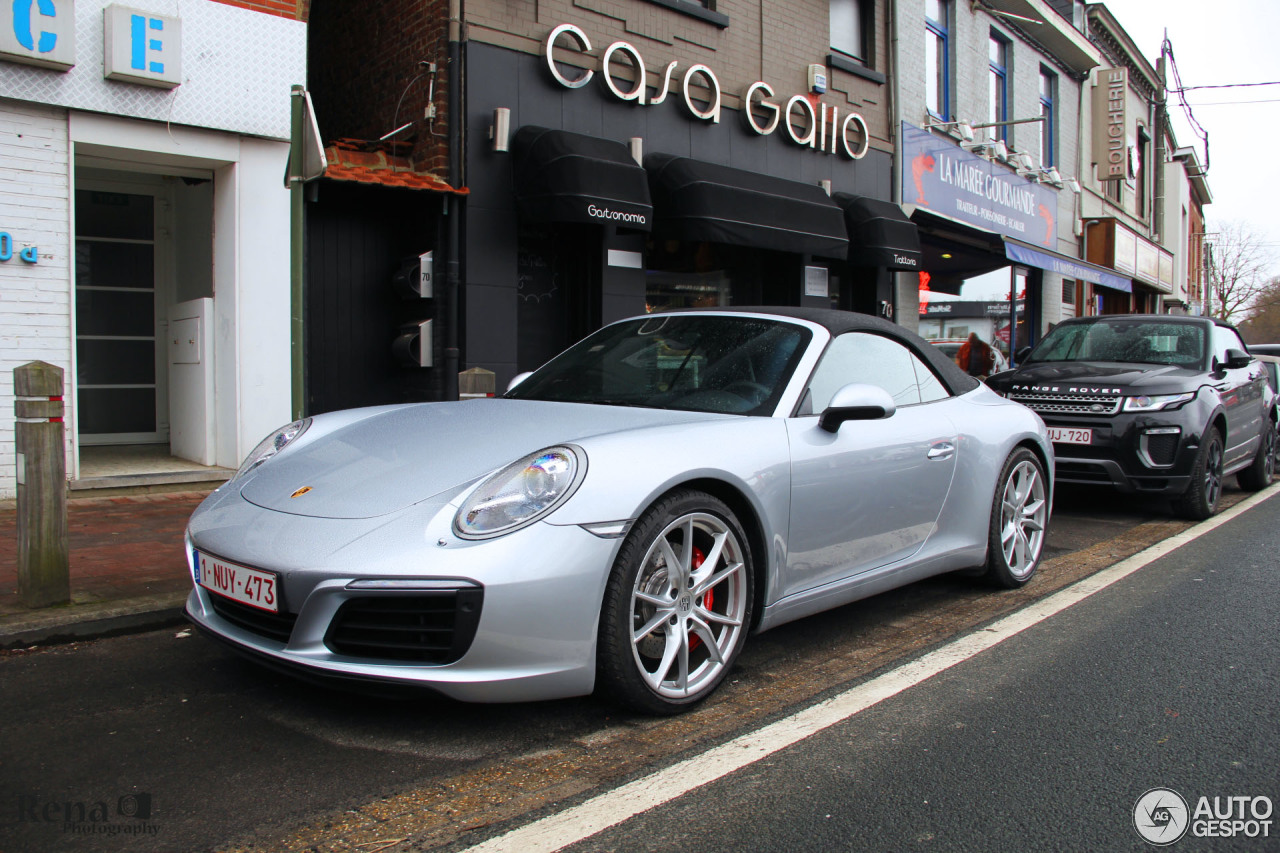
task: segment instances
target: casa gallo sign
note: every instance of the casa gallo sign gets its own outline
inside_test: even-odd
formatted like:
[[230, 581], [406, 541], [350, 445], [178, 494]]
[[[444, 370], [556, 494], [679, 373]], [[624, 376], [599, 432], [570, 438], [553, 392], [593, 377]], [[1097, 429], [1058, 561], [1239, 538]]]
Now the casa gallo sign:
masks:
[[[865, 156], [869, 148], [870, 133], [863, 116], [853, 111], [844, 111], [803, 94], [794, 95], [782, 105], [775, 99], [775, 90], [764, 81], [755, 81], [742, 94], [742, 115], [748, 130], [762, 136], [769, 136], [781, 127], [788, 138], [796, 145], [857, 160]], [[553, 29], [544, 41], [545, 62], [552, 78], [565, 88], [576, 89], [586, 86], [598, 73], [605, 87], [615, 98], [642, 106], [658, 106], [671, 95], [679, 64], [678, 60], [669, 61], [661, 75], [661, 86], [656, 92], [649, 89], [645, 61], [636, 47], [626, 41], [615, 41], [603, 51], [597, 68], [589, 67], [576, 77], [567, 77], [554, 58], [558, 40], [564, 35], [575, 52], [586, 55], [594, 49], [584, 30], [572, 24], [561, 24]], [[722, 93], [719, 81], [713, 70], [704, 64], [693, 64], [684, 70], [677, 83], [684, 106], [695, 119], [719, 123], [722, 111]], [[629, 89], [620, 85], [612, 70], [623, 56], [629, 62], [635, 78]], [[695, 97], [694, 86], [699, 86], [708, 94], [703, 98]]]

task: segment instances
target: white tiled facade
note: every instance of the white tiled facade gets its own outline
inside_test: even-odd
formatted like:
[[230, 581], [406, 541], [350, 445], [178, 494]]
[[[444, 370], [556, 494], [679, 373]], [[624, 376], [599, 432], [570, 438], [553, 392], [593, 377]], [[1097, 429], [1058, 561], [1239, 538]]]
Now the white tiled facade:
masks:
[[[207, 432], [199, 463], [232, 468], [262, 436], [291, 417], [289, 192], [282, 185], [289, 145], [290, 85], [306, 83], [306, 23], [208, 0], [137, 0], [129, 9], [182, 20], [182, 82], [173, 90], [103, 79], [103, 16], [109, 0], [51, 0], [59, 12], [75, 15], [74, 66], [63, 71], [0, 58], [0, 230], [12, 239], [12, 257], [0, 264], [0, 500], [16, 495], [13, 368], [39, 359], [63, 368], [68, 477], [78, 475], [80, 448], [77, 396], [75, 191], [111, 181], [156, 188], [157, 360], [164, 363], [169, 315], [186, 298], [210, 302], [207, 328], [213, 352], [202, 375], [213, 390], [201, 408], [171, 405], [158, 414], [157, 435], [173, 434], [174, 417], [185, 416], [184, 426]], [[185, 180], [204, 184], [201, 212], [176, 219], [169, 199], [195, 197]], [[178, 250], [200, 247], [200, 268], [181, 268], [172, 261]], [[156, 388], [161, 410], [170, 386], [157, 367]], [[21, 251], [35, 246], [37, 262], [23, 261]]]
[[[0, 496], [11, 493], [15, 467], [13, 369], [36, 360], [52, 363], [69, 373], [71, 361], [70, 255], [71, 225], [69, 213], [70, 181], [67, 111], [59, 108], [0, 99], [0, 230], [10, 235], [13, 242], [11, 259], [0, 263], [0, 405], [5, 406], [0, 425]], [[20, 259], [20, 249], [35, 247], [39, 261], [33, 264]]]
[[[1089, 163], [1080, 161], [1078, 108], [1081, 85], [1072, 73], [1053, 59], [1042, 47], [1023, 38], [1018, 30], [976, 4], [954, 0], [949, 38], [951, 54], [950, 119], [975, 124], [986, 123], [989, 106], [989, 39], [993, 31], [1009, 41], [1008, 112], [1010, 120], [1040, 116], [1039, 81], [1042, 66], [1057, 76], [1056, 104], [1055, 165], [1065, 179], [1078, 176], [1091, 168]], [[895, 86], [901, 100], [903, 120], [921, 128], [935, 122], [926, 109], [925, 19], [923, 2], [896, 3], [899, 73]], [[1079, 241], [1074, 229], [1079, 220], [1078, 198], [1066, 187], [1056, 190], [1057, 251], [1071, 257], [1079, 257]], [[1062, 302], [1062, 276], [1046, 270], [1043, 274], [1041, 328], [1045, 329], [1075, 312]], [[1029, 153], [1038, 160], [1038, 124], [1025, 124], [1008, 126], [1006, 138], [1010, 149]], [[899, 292], [900, 311], [905, 315], [914, 296], [908, 287]], [[1043, 7], [1038, 13], [1049, 17], [1055, 13]], [[1060, 26], [1070, 26], [1067, 21], [1049, 18]]]

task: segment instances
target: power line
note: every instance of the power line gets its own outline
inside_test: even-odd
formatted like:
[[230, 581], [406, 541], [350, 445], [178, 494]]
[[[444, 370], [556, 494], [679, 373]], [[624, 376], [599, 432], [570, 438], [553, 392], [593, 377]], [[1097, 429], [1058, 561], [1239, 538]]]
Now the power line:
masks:
[[1208, 134], [1196, 119], [1185, 95], [1186, 88], [1183, 84], [1171, 44], [1166, 32], [1161, 48], [1162, 56], [1166, 56], [1176, 84], [1175, 92], [1192, 129], [1204, 143], [1205, 160], [1203, 167], [1203, 172], [1208, 173], [1210, 162]]
[[1229, 106], [1237, 104], [1280, 104], [1280, 97], [1268, 97], [1268, 99], [1259, 101], [1199, 101], [1191, 106]]
[[1217, 89], [1280, 85], [1280, 81], [1272, 81], [1268, 82], [1259, 82], [1207, 85], [1180, 87], [1169, 91], [1183, 92], [1204, 89]]

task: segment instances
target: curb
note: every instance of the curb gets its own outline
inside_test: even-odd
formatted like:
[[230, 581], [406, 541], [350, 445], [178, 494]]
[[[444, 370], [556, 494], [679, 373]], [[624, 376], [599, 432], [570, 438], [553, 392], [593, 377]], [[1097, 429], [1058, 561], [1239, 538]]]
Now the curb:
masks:
[[184, 591], [158, 594], [121, 601], [98, 602], [57, 607], [30, 613], [0, 616], [0, 649], [17, 649], [39, 644], [43, 645], [83, 641], [139, 632], [184, 623], [183, 609], [188, 593]]

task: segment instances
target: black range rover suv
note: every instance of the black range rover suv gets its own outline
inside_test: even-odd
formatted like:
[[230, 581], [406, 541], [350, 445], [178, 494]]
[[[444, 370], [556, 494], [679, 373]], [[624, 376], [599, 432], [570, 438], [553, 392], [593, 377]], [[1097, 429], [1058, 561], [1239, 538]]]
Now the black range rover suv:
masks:
[[1164, 315], [1111, 315], [1066, 320], [1056, 326], [1021, 362], [1019, 368], [991, 376], [987, 383], [1000, 393], [1035, 410], [1047, 424], [1056, 454], [1055, 473], [1059, 483], [1100, 484], [1124, 491], [1170, 496], [1180, 516], [1204, 519], [1217, 512], [1223, 478], [1235, 474], [1242, 488], [1256, 491], [1269, 485], [1274, 475], [1276, 450], [1275, 402], [1261, 363], [1252, 358], [1234, 327], [1211, 318]]

